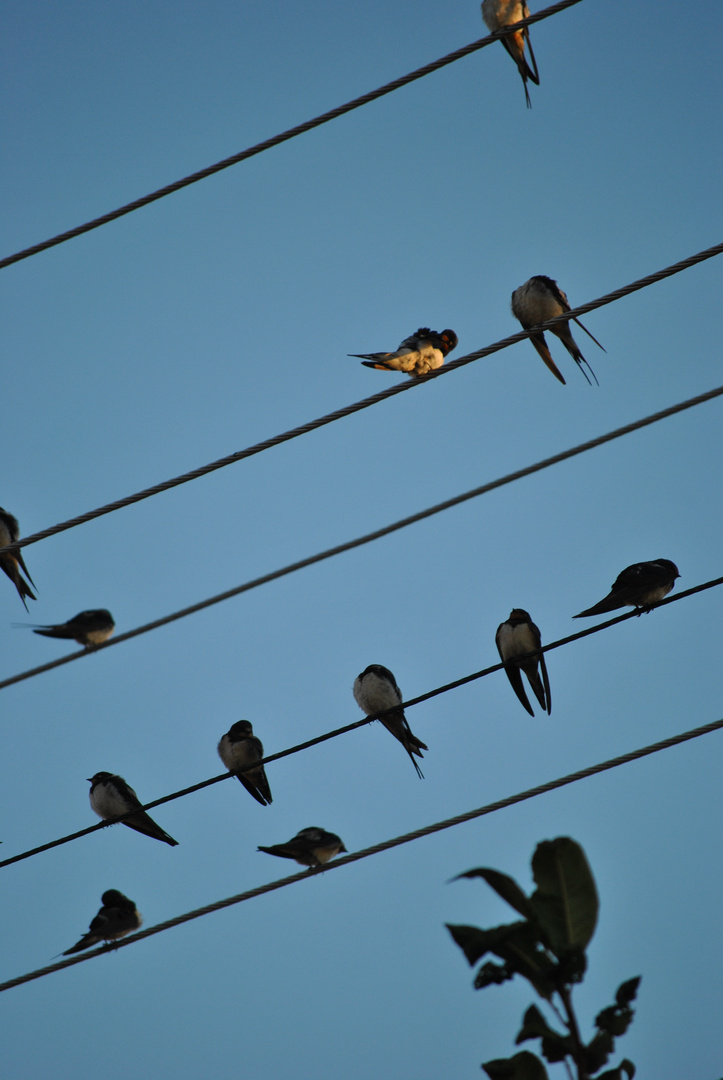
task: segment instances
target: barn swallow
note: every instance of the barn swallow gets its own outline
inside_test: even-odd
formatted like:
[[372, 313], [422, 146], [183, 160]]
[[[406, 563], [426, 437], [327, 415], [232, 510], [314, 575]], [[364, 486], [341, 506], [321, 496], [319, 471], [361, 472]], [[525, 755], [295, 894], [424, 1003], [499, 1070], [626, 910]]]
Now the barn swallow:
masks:
[[[262, 759], [264, 755], [262, 741], [253, 735], [253, 729], [250, 722], [243, 720], [233, 724], [230, 729], [221, 739], [218, 745], [219, 756], [229, 771], [233, 772]], [[237, 774], [239, 780], [250, 794], [262, 805], [269, 805], [272, 801], [270, 789], [263, 765]]]
[[[535, 716], [522, 681], [521, 672], [525, 674], [540, 705], [549, 715], [551, 711], [551, 695], [544, 654], [540, 652], [537, 656], [518, 660], [520, 655], [533, 652], [541, 647], [541, 637], [539, 629], [531, 620], [529, 613], [522, 609], [513, 609], [507, 621], [498, 626], [495, 639], [499, 654], [512, 687], [521, 703], [531, 716]], [[538, 670], [538, 664], [542, 675], [542, 681]]]
[[423, 326], [403, 341], [396, 352], [386, 352], [367, 354], [348, 354], [362, 359], [364, 366], [381, 370], [404, 372], [411, 377], [421, 376], [439, 368], [443, 365], [445, 357], [456, 347], [458, 340], [456, 333], [448, 329], [439, 333]]
[[[103, 771], [95, 774], [92, 778], [88, 778], [91, 785], [89, 796], [92, 809], [100, 818], [107, 819], [114, 818], [142, 806], [135, 792], [120, 776]], [[160, 840], [172, 846], [177, 846], [178, 842], [158, 826], [147, 813], [139, 809], [133, 816], [125, 819], [122, 823], [132, 829], [155, 839]]]
[[[354, 697], [361, 709], [369, 716], [401, 704], [403, 697], [391, 671], [382, 665], [371, 664], [355, 680], [353, 688]], [[412, 733], [402, 709], [397, 710], [379, 718], [386, 728], [397, 738], [407, 751], [419, 777], [423, 779], [423, 774], [413, 755], [423, 758], [422, 750], [428, 750], [427, 746]]]
[[133, 902], [116, 889], [105, 891], [102, 897], [102, 907], [90, 923], [89, 931], [72, 947], [61, 955], [68, 955], [88, 949], [102, 941], [107, 943], [121, 938], [140, 928], [142, 919]]
[[637, 615], [649, 611], [673, 589], [675, 580], [680, 576], [677, 566], [666, 558], [632, 565], [623, 570], [612, 585], [610, 593], [598, 603], [574, 616], [576, 618], [598, 615], [626, 606], [632, 606], [638, 608]]
[[[526, 330], [571, 310], [568, 298], [553, 279], [540, 275], [531, 278], [512, 293], [511, 303], [512, 313]], [[582, 354], [572, 336], [568, 322], [564, 322], [548, 329], [562, 341], [589, 384], [590, 380], [582, 364], [587, 366], [596, 384], [599, 385], [593, 370]], [[555, 376], [565, 385], [565, 380], [551, 357], [543, 331], [530, 336], [530, 340], [545, 363]], [[576, 317], [572, 318], [603, 351], [607, 351]]]
[[[37, 599], [20, 573], [21, 568], [32, 585], [34, 584], [23, 559], [22, 553], [20, 549], [0, 556], [0, 567], [14, 584], [26, 610], [28, 609], [25, 597], [35, 600]], [[20, 537], [18, 520], [0, 506], [0, 548], [16, 542]]]
[[52, 638], [74, 640], [79, 644], [87, 648], [98, 645], [110, 638], [114, 632], [115, 624], [112, 616], [107, 609], [94, 609], [81, 612], [64, 623], [37, 627], [34, 632], [40, 635]]
[[340, 837], [317, 827], [309, 827], [302, 830], [287, 843], [275, 845], [269, 847], [259, 846], [257, 850], [281, 857], [293, 859], [298, 863], [310, 868], [323, 865], [340, 853], [347, 851]]
[[[515, 62], [523, 82], [527, 107], [532, 107], [527, 85], [527, 79], [539, 86], [539, 76], [527, 26], [503, 37], [502, 42], [506, 50]], [[483, 0], [481, 7], [483, 20], [492, 34], [501, 30], [530, 16], [530, 12], [526, 0]], [[525, 43], [529, 51], [532, 68], [528, 65], [525, 55]]]

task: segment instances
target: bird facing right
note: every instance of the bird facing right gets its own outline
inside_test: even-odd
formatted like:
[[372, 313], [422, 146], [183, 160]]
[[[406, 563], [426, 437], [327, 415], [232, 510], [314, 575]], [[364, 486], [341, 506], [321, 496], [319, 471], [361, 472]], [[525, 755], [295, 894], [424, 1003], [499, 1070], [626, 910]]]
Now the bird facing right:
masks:
[[363, 365], [381, 370], [404, 372], [411, 377], [420, 377], [442, 366], [446, 357], [457, 345], [458, 339], [454, 331], [447, 329], [439, 333], [423, 326], [402, 342], [397, 351], [366, 354], [348, 354], [362, 360]]
[[623, 570], [612, 585], [610, 593], [594, 606], [577, 614], [574, 618], [587, 617], [605, 613], [626, 606], [635, 606], [638, 610], [638, 615], [649, 611], [673, 589], [675, 581], [680, 576], [676, 564], [666, 558], [632, 565]]
[[270, 846], [259, 846], [258, 850], [275, 856], [292, 859], [302, 865], [312, 868], [324, 865], [341, 852], [347, 851], [340, 837], [319, 827], [308, 827], [301, 830], [288, 842]]
[[115, 624], [111, 613], [106, 609], [94, 609], [81, 612], [64, 623], [38, 626], [34, 629], [34, 633], [51, 638], [73, 640], [86, 648], [97, 646], [110, 638], [114, 632]]
[[[512, 313], [526, 330], [570, 311], [571, 307], [567, 297], [554, 280], [543, 275], [538, 275], [531, 278], [512, 293], [511, 302]], [[596, 384], [598, 381], [591, 367], [582, 354], [571, 334], [568, 322], [564, 322], [549, 328], [562, 342], [590, 384], [590, 380], [582, 364], [587, 366]], [[530, 340], [549, 369], [562, 384], [566, 381], [552, 359], [543, 331], [530, 335]], [[572, 318], [594, 342], [604, 351], [602, 346], [576, 317]]]
[[133, 901], [117, 890], [112, 889], [102, 893], [102, 907], [90, 923], [89, 931], [72, 947], [65, 951], [62, 955], [70, 955], [92, 947], [102, 941], [109, 943], [127, 935], [140, 928], [142, 919]]

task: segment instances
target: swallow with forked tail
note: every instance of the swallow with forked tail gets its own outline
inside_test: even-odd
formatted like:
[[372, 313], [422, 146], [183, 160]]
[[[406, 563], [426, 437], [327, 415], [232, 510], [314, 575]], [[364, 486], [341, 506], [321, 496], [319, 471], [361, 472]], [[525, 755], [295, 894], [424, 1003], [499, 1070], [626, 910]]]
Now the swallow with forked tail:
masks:
[[544, 653], [540, 652], [535, 655], [528, 655], [523, 659], [524, 654], [532, 654], [541, 647], [541, 636], [538, 627], [532, 622], [529, 613], [522, 609], [513, 609], [507, 621], [498, 626], [495, 639], [499, 654], [512, 687], [521, 703], [530, 715], [535, 716], [521, 678], [523, 671], [540, 705], [549, 715], [551, 711], [551, 694]]
[[610, 593], [594, 606], [577, 614], [574, 618], [587, 617], [605, 613], [621, 607], [632, 606], [638, 609], [637, 615], [648, 612], [673, 589], [675, 581], [680, 576], [677, 566], [667, 558], [632, 565], [623, 570], [612, 585]]
[[233, 724], [228, 732], [224, 734], [218, 745], [218, 753], [224, 764], [230, 772], [235, 772], [239, 780], [250, 794], [262, 805], [269, 805], [272, 801], [270, 789], [263, 765], [237, 772], [241, 768], [261, 760], [264, 756], [262, 743], [253, 733], [251, 722], [243, 720]]
[[458, 340], [456, 333], [448, 329], [439, 333], [425, 327], [420, 328], [401, 343], [397, 351], [366, 354], [348, 354], [362, 360], [364, 366], [381, 370], [404, 372], [411, 377], [419, 377], [439, 368], [443, 365], [445, 357], [456, 347]]
[[[24, 562], [21, 550], [17, 548], [15, 552], [0, 555], [0, 567], [13, 583], [27, 611], [29, 610], [25, 598], [28, 597], [33, 600], [37, 599], [19, 571], [22, 570], [32, 585], [34, 584]], [[18, 541], [20, 537], [18, 520], [0, 506], [0, 548]]]
[[[511, 306], [513, 315], [518, 319], [525, 330], [570, 311], [571, 307], [566, 295], [552, 278], [540, 275], [531, 278], [512, 293]], [[595, 374], [574, 340], [570, 331], [568, 322], [564, 322], [549, 328], [562, 342], [589, 383], [590, 379], [582, 364], [586, 365], [595, 383], [599, 385]], [[565, 380], [552, 358], [543, 331], [530, 335], [530, 340], [551, 372], [565, 385]], [[603, 347], [576, 317], [572, 320], [604, 351]]]
[[102, 897], [102, 907], [90, 923], [89, 931], [72, 947], [64, 952], [63, 955], [70, 955], [92, 947], [102, 941], [107, 944], [130, 934], [142, 926], [142, 919], [133, 902], [116, 889], [105, 891]]
[[[353, 694], [359, 706], [369, 717], [402, 704], [403, 697], [391, 671], [382, 665], [371, 664], [356, 678], [353, 687]], [[403, 710], [396, 708], [385, 716], [380, 716], [379, 720], [403, 746], [409, 755], [419, 777], [423, 779], [423, 774], [414, 756], [423, 757], [422, 750], [428, 750], [427, 746], [412, 733]]]
[[107, 609], [94, 609], [81, 612], [63, 624], [55, 624], [39, 626], [34, 629], [35, 634], [52, 638], [72, 640], [87, 648], [99, 645], [111, 637], [115, 628], [113, 617]]
[[[532, 107], [527, 85], [528, 79], [537, 86], [540, 81], [535, 58], [531, 44], [528, 27], [524, 27], [504, 36], [501, 40], [506, 50], [515, 62], [523, 82], [527, 107]], [[483, 0], [481, 7], [483, 20], [492, 33], [502, 30], [506, 27], [529, 17], [530, 13], [526, 0]], [[532, 67], [528, 64], [525, 54], [525, 45], [529, 52]]]
[[298, 863], [311, 868], [324, 865], [341, 852], [347, 851], [340, 837], [321, 828], [315, 827], [307, 827], [286, 843], [266, 847], [259, 845], [258, 850], [275, 856], [293, 859]]
[[150, 837], [164, 842], [172, 846], [177, 846], [178, 842], [157, 825], [146, 812], [141, 809], [142, 805], [135, 791], [119, 776], [102, 770], [89, 779], [91, 786], [89, 795], [91, 807], [98, 816], [105, 820], [114, 818], [131, 811], [139, 811], [126, 819], [121, 823], [132, 829]]

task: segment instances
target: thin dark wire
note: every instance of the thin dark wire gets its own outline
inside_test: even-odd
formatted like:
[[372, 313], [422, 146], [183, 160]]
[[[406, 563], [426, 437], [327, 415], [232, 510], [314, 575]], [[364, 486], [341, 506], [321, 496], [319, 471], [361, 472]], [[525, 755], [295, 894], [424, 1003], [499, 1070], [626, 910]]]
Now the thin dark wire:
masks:
[[116, 645], [302, 569], [366, 544], [460, 504], [525, 477], [707, 401], [723, 395], [723, 385], [638, 420], [454, 497], [369, 533], [293, 563], [245, 583], [119, 635], [92, 649], [82, 649], [0, 681], [0, 690], [98, 651]]
[[[238, 770], [244, 772], [294, 754], [371, 723], [393, 710], [385, 710], [265, 757]], [[136, 810], [96, 824], [0, 861], [0, 868], [24, 860], [42, 852], [123, 821], [139, 811]], [[504, 669], [504, 664], [499, 662], [481, 670], [443, 685], [402, 703], [401, 708], [406, 709]], [[552, 642], [529, 654], [531, 658], [542, 652], [546, 653], [638, 616], [638, 611], [630, 611]], [[233, 777], [235, 773], [226, 772], [154, 800], [143, 805], [141, 809], [146, 811]], [[660, 600], [654, 607], [661, 607], [723, 584], [723, 576]]]
[[286, 442], [367, 408], [383, 400], [433, 380], [461, 367], [522, 341], [536, 333], [608, 304], [723, 252], [722, 242], [594, 300], [527, 330], [523, 330], [482, 349], [462, 357], [420, 378], [406, 380], [361, 400], [292, 429], [210, 463], [30, 535], [0, 549], [0, 554], [11, 553], [34, 543], [208, 474], [212, 472]]
[[4, 991], [62, 969], [134, 943], [200, 917], [310, 878], [430, 835], [490, 814], [560, 788], [702, 736], [723, 728], [723, 718], [707, 724], [555, 779], [471, 811], [444, 820], [341, 857], [323, 867], [312, 868], [224, 899], [175, 917], [120, 940], [1, 983], [0, 991]]
[[240, 162], [304, 133], [390, 93], [486, 46], [518, 28], [540, 21], [580, 2], [580, 0], [560, 0], [560, 2], [525, 19], [501, 32], [482, 38], [416, 70], [310, 120], [227, 158], [93, 220], [0, 260], [0, 269], [97, 228]]

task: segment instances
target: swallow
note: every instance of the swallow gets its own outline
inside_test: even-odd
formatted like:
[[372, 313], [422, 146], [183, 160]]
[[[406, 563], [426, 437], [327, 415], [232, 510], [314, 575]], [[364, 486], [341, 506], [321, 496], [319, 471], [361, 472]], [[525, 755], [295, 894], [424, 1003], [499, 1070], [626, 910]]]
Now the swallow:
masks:
[[89, 931], [72, 947], [61, 955], [68, 955], [88, 949], [102, 941], [107, 944], [131, 933], [141, 927], [142, 919], [133, 902], [116, 889], [105, 891], [102, 897], [102, 907], [90, 923]]
[[[526, 330], [571, 310], [568, 298], [553, 279], [540, 275], [531, 278], [512, 293], [511, 303], [512, 313]], [[582, 365], [586, 365], [597, 385], [598, 381], [591, 367], [582, 354], [572, 336], [567, 321], [549, 329], [562, 341], [590, 385], [590, 380]], [[565, 380], [551, 357], [543, 331], [530, 336], [530, 340], [551, 372], [565, 385]], [[576, 317], [572, 320], [605, 352], [604, 348]]]
[[[403, 697], [391, 671], [382, 665], [371, 664], [355, 680], [353, 688], [354, 699], [368, 717], [401, 704]], [[423, 757], [422, 750], [428, 750], [427, 746], [412, 733], [402, 709], [396, 709], [385, 716], [380, 716], [379, 719], [394, 737], [398, 739], [408, 753], [419, 777], [423, 779], [423, 774], [414, 756]]]
[[[536, 62], [529, 35], [528, 26], [502, 37], [502, 44], [515, 62], [523, 82], [527, 107], [531, 109], [531, 102], [527, 86], [528, 79], [537, 86], [540, 82]], [[530, 13], [526, 0], [483, 0], [481, 7], [483, 20], [492, 33], [502, 30], [506, 27], [529, 17]], [[525, 44], [528, 49], [532, 66], [528, 64], [525, 55]]]
[[[224, 734], [218, 745], [219, 756], [229, 771], [233, 772], [262, 759], [264, 755], [262, 742], [253, 733], [251, 722], [243, 720], [233, 724], [228, 732]], [[263, 765], [236, 774], [239, 780], [256, 801], [265, 806], [271, 804], [272, 798], [269, 785]]]
[[675, 580], [680, 576], [677, 566], [666, 558], [632, 565], [623, 570], [612, 585], [610, 593], [594, 606], [579, 613], [574, 618], [587, 617], [605, 613], [626, 606], [632, 606], [638, 609], [638, 615], [649, 611], [673, 589]]
[[551, 695], [544, 653], [517, 660], [521, 655], [535, 652], [541, 645], [541, 637], [539, 629], [531, 620], [529, 613], [522, 609], [513, 609], [507, 621], [498, 626], [495, 639], [499, 654], [512, 687], [521, 703], [530, 715], [535, 716], [522, 681], [521, 671], [525, 674], [540, 705], [547, 713], [551, 715]]
[[119, 776], [102, 770], [89, 779], [91, 786], [89, 795], [91, 807], [98, 816], [106, 820], [111, 819], [138, 808], [138, 812], [121, 822], [130, 828], [143, 834], [176, 847], [179, 843], [158, 826], [149, 815], [140, 809], [142, 805], [135, 791]]
[[[37, 599], [20, 572], [21, 568], [30, 583], [35, 586], [23, 560], [22, 552], [19, 548], [17, 551], [0, 555], [0, 567], [14, 584], [26, 610], [29, 611], [25, 598], [28, 597], [33, 600]], [[18, 520], [0, 507], [0, 548], [18, 541], [20, 536]]]
[[456, 333], [448, 329], [439, 333], [423, 326], [403, 341], [396, 352], [386, 352], [366, 354], [348, 354], [362, 360], [364, 366], [381, 370], [404, 372], [411, 377], [419, 377], [439, 368], [443, 365], [445, 357], [456, 347], [458, 340]]
[[87, 648], [99, 645], [111, 637], [115, 628], [113, 617], [107, 609], [94, 609], [81, 612], [63, 624], [55, 624], [40, 626], [33, 630], [37, 634], [51, 638], [75, 640], [79, 644]]
[[324, 865], [341, 852], [347, 851], [340, 837], [317, 827], [309, 827], [302, 830], [287, 843], [267, 847], [259, 846], [257, 850], [276, 856], [293, 859], [298, 863], [311, 868]]

